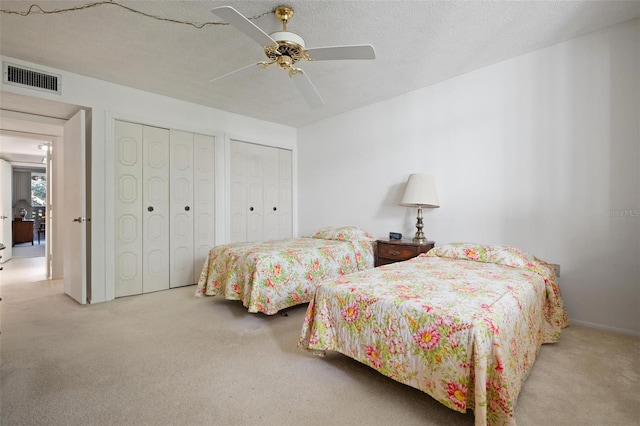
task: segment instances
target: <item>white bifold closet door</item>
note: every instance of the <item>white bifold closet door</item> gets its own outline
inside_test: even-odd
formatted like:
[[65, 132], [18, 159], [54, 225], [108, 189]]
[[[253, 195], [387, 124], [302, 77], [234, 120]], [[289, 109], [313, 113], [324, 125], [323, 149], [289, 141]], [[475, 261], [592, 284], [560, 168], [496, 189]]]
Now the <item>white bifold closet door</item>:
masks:
[[277, 239], [291, 238], [293, 235], [293, 203], [292, 198], [293, 186], [292, 167], [293, 169], [292, 156], [292, 152], [289, 150], [279, 149], [279, 178], [278, 185], [279, 201], [278, 214], [275, 220], [279, 222], [277, 237], [272, 237]]
[[160, 128], [121, 121], [115, 121], [116, 158], [115, 163], [116, 192], [115, 201], [115, 297], [144, 293], [193, 284], [196, 282], [209, 250], [214, 244], [214, 137]]
[[169, 288], [169, 182], [169, 130], [120, 121], [116, 121], [115, 132], [115, 174], [116, 178], [115, 199], [115, 295], [118, 297], [155, 291]]
[[194, 175], [193, 179], [194, 197], [194, 268], [193, 283], [197, 283], [202, 269], [210, 251], [215, 245], [215, 156], [215, 138], [207, 135], [194, 134]]
[[170, 179], [171, 183], [170, 196], [170, 233], [170, 287], [178, 287], [196, 283], [209, 251], [214, 244], [214, 183], [213, 179], [214, 157], [214, 137], [181, 131], [171, 130], [170, 137]]
[[143, 189], [142, 193], [143, 203], [142, 219], [143, 229], [142, 259], [143, 265], [143, 293], [152, 292], [169, 288], [169, 233], [167, 232], [169, 224], [169, 158], [168, 141], [169, 132], [165, 129], [143, 126]]
[[264, 198], [263, 202], [264, 208], [264, 240], [291, 238], [292, 234], [292, 154], [290, 150], [270, 148], [265, 151], [264, 158]]
[[230, 146], [230, 238], [232, 242], [258, 241], [288, 238], [292, 237], [292, 154], [289, 150], [232, 140]]

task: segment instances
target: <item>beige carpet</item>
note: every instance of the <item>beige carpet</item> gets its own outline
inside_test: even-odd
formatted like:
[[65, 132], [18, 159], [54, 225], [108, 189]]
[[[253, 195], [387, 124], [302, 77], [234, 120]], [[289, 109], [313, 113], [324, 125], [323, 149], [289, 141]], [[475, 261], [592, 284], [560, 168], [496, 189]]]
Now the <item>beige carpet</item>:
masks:
[[[216, 298], [194, 298], [194, 286], [125, 298], [97, 305], [80, 306], [63, 294], [60, 281], [43, 281], [38, 259], [15, 259], [5, 264], [1, 275], [0, 418], [2, 426], [25, 425], [472, 425], [474, 413], [462, 414], [447, 409], [422, 392], [395, 382], [337, 352], [320, 359], [298, 349], [296, 345], [306, 307], [289, 308], [287, 317], [249, 314], [239, 303]], [[516, 410], [518, 425], [637, 425], [640, 418], [639, 339], [571, 325], [557, 344], [545, 345], [521, 393]]]
[[31, 243], [21, 243], [16, 245], [12, 247], [12, 258], [35, 257], [45, 257], [45, 242], [43, 238], [39, 244], [36, 238], [34, 240], [33, 246]]

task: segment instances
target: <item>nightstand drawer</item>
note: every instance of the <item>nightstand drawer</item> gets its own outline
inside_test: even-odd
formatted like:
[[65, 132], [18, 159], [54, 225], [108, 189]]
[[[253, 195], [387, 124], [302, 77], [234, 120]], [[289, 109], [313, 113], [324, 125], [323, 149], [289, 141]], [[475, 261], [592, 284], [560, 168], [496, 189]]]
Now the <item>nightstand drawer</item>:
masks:
[[429, 241], [424, 244], [415, 243], [409, 240], [377, 240], [377, 250], [375, 260], [375, 267], [379, 266], [407, 260], [415, 257], [422, 253], [428, 252], [436, 244], [432, 241]]
[[416, 256], [419, 254], [418, 248], [415, 246], [411, 246], [384, 244], [379, 244], [378, 251], [379, 257], [387, 259], [398, 260], [406, 260]]

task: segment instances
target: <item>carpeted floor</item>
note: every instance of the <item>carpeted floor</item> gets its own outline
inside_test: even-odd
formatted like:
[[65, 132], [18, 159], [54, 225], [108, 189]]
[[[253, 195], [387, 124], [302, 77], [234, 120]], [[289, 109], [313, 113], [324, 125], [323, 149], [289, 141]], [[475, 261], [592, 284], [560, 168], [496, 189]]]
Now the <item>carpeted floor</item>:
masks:
[[[11, 259], [0, 273], [1, 344], [0, 349], [0, 424], [5, 425], [435, 425], [473, 425], [473, 413], [462, 414], [449, 410], [424, 393], [393, 381], [357, 362], [334, 352], [321, 359], [296, 348], [306, 306], [290, 308], [287, 316], [249, 315], [240, 303], [216, 298], [195, 298], [195, 286], [118, 299], [109, 303], [81, 306], [63, 294], [61, 281], [45, 281], [41, 259]], [[640, 394], [639, 371], [640, 339], [572, 325], [564, 330], [560, 343], [545, 345], [519, 397], [516, 412], [518, 425], [637, 425], [640, 418]]]
[[23, 243], [17, 244], [12, 247], [12, 258], [38, 257], [45, 257], [45, 240], [41, 238], [40, 242], [38, 242], [37, 237], [35, 237], [33, 243]]

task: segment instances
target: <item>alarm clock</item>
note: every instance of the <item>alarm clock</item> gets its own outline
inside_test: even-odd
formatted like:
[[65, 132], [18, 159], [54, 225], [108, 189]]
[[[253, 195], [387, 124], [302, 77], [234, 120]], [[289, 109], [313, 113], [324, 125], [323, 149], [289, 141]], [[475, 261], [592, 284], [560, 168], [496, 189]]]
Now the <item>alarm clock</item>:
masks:
[[389, 239], [394, 240], [399, 240], [403, 237], [401, 233], [394, 232], [390, 232], [389, 235]]

